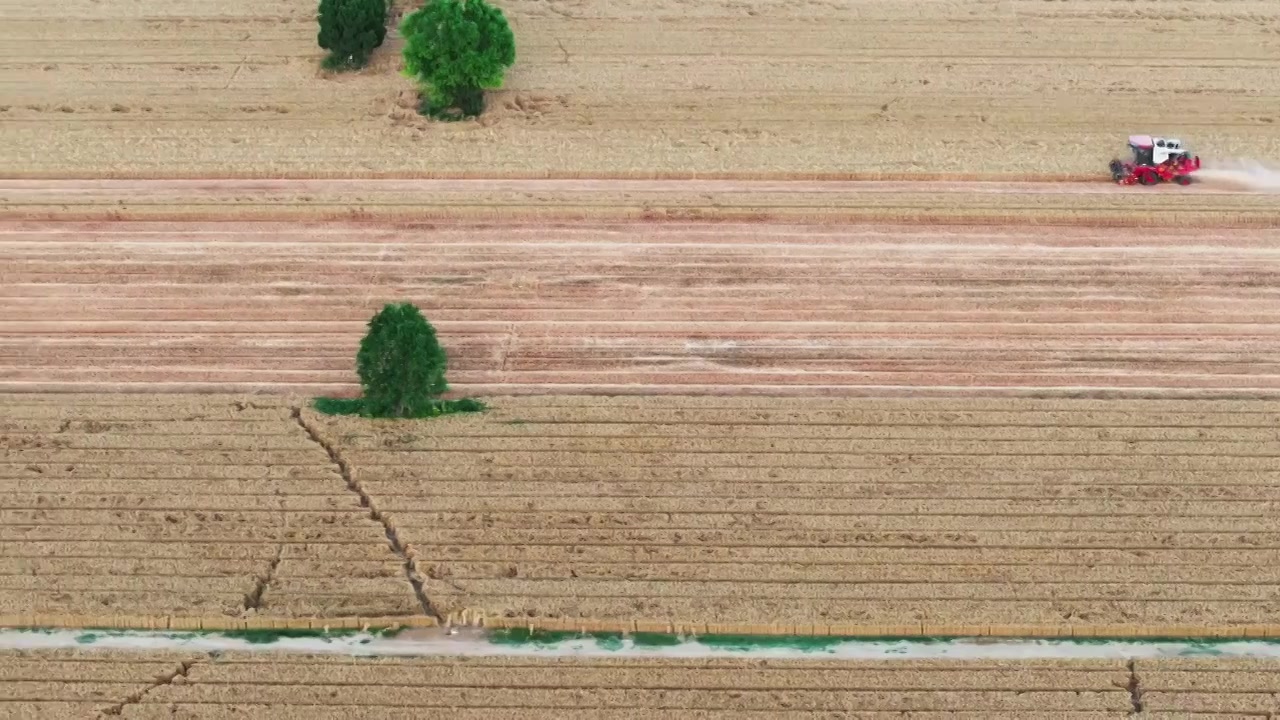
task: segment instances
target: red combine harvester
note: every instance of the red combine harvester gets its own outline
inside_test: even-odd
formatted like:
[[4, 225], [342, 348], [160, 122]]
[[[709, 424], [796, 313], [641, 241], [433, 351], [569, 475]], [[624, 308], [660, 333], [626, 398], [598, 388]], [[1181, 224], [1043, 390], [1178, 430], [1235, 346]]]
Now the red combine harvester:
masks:
[[1186, 185], [1191, 183], [1190, 174], [1201, 168], [1199, 156], [1192, 156], [1184, 149], [1180, 140], [1172, 138], [1163, 138], [1146, 135], [1129, 136], [1129, 144], [1134, 159], [1132, 163], [1115, 159], [1109, 164], [1113, 180], [1122, 185], [1140, 184], [1145, 185], [1154, 185], [1163, 181]]

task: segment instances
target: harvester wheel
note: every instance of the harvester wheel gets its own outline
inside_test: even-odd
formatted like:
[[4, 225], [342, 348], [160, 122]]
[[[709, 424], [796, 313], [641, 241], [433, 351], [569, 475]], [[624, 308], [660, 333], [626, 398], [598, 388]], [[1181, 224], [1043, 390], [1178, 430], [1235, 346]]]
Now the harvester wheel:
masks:
[[1192, 180], [1190, 176], [1183, 175], [1175, 178], [1175, 182], [1180, 185], [1186, 186], [1191, 184]]
[[1149, 186], [1157, 184], [1159, 181], [1159, 177], [1155, 172], [1147, 171], [1140, 174], [1139, 181], [1141, 184]]

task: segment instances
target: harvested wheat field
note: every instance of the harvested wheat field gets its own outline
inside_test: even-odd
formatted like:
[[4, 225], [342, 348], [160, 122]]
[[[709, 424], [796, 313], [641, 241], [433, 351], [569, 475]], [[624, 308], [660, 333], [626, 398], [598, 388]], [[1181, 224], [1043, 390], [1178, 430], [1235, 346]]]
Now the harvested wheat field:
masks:
[[1273, 621], [1280, 609], [1280, 447], [1275, 436], [1280, 410], [1275, 402], [906, 399], [594, 398], [495, 398], [490, 413], [409, 424], [304, 415], [404, 543], [436, 612], [459, 621], [572, 628], [659, 629], [676, 624], [702, 632], [787, 632], [849, 634], [879, 627], [883, 634], [1010, 634], [1158, 634], [1173, 636], [1280, 633]]
[[91, 651], [0, 651], [0, 716], [10, 720], [43, 720], [50, 718], [83, 719], [121, 714], [122, 709], [144, 697], [159, 684], [170, 682], [184, 671], [185, 664], [208, 659], [206, 655], [195, 653], [111, 651], [95, 650]]
[[1216, 176], [1205, 171], [1195, 184], [1185, 187], [1119, 186], [1109, 182], [958, 182], [888, 181], [526, 179], [116, 180], [0, 180], [0, 220], [64, 220], [49, 227], [25, 223], [18, 228], [73, 233], [87, 227], [65, 221], [168, 221], [194, 224], [144, 227], [197, 231], [217, 219], [234, 231], [236, 221], [303, 221], [302, 228], [316, 228], [321, 221], [341, 221], [343, 230], [367, 233], [369, 221], [393, 221], [376, 229], [384, 239], [405, 228], [431, 221], [504, 222], [492, 231], [519, 230], [521, 224], [591, 220], [598, 222], [769, 221], [800, 223], [912, 225], [922, 233], [936, 226], [1012, 226], [1042, 228], [1085, 227], [1099, 233], [1108, 228], [1141, 228], [1148, 238], [1187, 237], [1247, 228], [1276, 229], [1280, 224], [1275, 194], [1266, 192], [1269, 176], [1225, 173]]
[[872, 394], [1078, 394], [1275, 396], [1280, 388], [1280, 263], [1270, 230], [1179, 229], [1156, 232], [1092, 227], [1037, 229], [986, 225], [930, 228], [886, 224], [584, 223], [42, 223], [14, 221], [0, 224], [0, 389], [11, 391], [262, 391], [309, 394], [356, 392], [355, 352], [368, 320], [386, 301], [414, 301], [437, 327], [451, 358], [450, 381], [459, 391], [489, 395], [526, 393], [867, 395]]
[[[1046, 3], [1039, 0], [953, 0], [949, 2], [724, 0], [702, 3], [672, 0], [503, 0], [517, 40], [518, 59], [482, 121], [443, 126], [415, 115], [416, 93], [399, 71], [399, 42], [393, 31], [370, 69], [354, 76], [327, 77], [320, 73], [313, 0], [230, 1], [213, 4], [143, 0], [126, 4], [71, 0], [45, 5], [2, 0], [0, 36], [0, 156], [9, 159], [7, 174], [27, 176], [361, 176], [383, 174], [774, 174], [854, 173], [917, 176], [944, 173], [1032, 176], [1101, 175], [1137, 116], [1146, 131], [1184, 136], [1203, 157], [1279, 158], [1280, 6], [1270, 0], [1228, 0], [1191, 6], [1170, 0], [1136, 4], [1122, 0]], [[398, 2], [396, 17], [415, 3]]]
[[10, 396], [0, 397], [0, 616], [25, 623], [68, 622], [70, 617], [114, 627], [128, 618], [150, 617], [162, 628], [166, 618], [369, 617], [421, 614], [422, 609], [382, 526], [345, 482], [338, 469], [280, 399], [260, 398], [107, 395], [99, 396]]
[[[314, 720], [383, 720], [419, 718], [425, 713], [445, 713], [460, 720], [579, 720], [609, 718], [633, 720], [681, 717], [712, 719], [749, 718], [827, 718], [857, 710], [859, 718], [919, 717], [924, 718], [978, 717], [996, 720], [1085, 720], [1124, 717], [1132, 707], [1127, 686], [1131, 674], [1123, 661], [1040, 661], [1021, 663], [989, 661], [901, 661], [853, 663], [787, 660], [666, 660], [485, 658], [364, 659], [317, 656], [266, 656], [237, 653], [151, 661], [140, 656], [42, 652], [0, 654], [0, 710], [26, 719], [43, 713], [110, 709], [126, 719], [308, 718]], [[138, 696], [138, 687], [147, 680], [155, 684]]]
[[1272, 718], [1280, 716], [1280, 668], [1275, 661], [1224, 661], [1220, 659], [1179, 659], [1137, 662], [1138, 678], [1142, 688], [1141, 700], [1147, 715], [1154, 718]]

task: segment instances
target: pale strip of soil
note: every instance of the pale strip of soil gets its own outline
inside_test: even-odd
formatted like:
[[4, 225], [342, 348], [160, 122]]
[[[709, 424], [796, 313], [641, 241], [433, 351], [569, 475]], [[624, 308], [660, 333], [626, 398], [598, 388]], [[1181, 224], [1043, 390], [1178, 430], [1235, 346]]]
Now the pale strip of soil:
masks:
[[[230, 436], [190, 434], [138, 435], [116, 432], [105, 433], [99, 432], [81, 434], [69, 427], [65, 433], [45, 433], [22, 437], [8, 436], [11, 449], [51, 447], [68, 451], [99, 450], [220, 451], [224, 450], [250, 454], [260, 451], [309, 450], [315, 445], [310, 440], [295, 433], [272, 435], [259, 435], [239, 434]], [[174, 430], [184, 430], [179, 424]]]
[[[749, 492], [763, 484], [783, 489], [794, 484], [837, 483], [849, 487], [864, 484], [934, 484], [950, 481], [950, 486], [988, 485], [1000, 491], [1036, 484], [1046, 487], [1077, 484], [1127, 486], [1220, 486], [1250, 492], [1275, 484], [1280, 474], [1273, 470], [1233, 470], [1228, 474], [1210, 469], [1153, 468], [1141, 469], [1067, 467], [1058, 469], [923, 467], [908, 475], [892, 468], [865, 467], [850, 469], [806, 467], [802, 476], [790, 477], [770, 467], [620, 467], [612, 469], [608, 479], [601, 480], [599, 471], [588, 466], [498, 467], [457, 463], [426, 468], [410, 465], [361, 467], [352, 471], [362, 479], [383, 484], [389, 495], [418, 494], [431, 495], [450, 488], [451, 483], [481, 481], [502, 483], [538, 481], [528, 493], [538, 495], [537, 487], [556, 487], [555, 483], [601, 483], [598, 494], [611, 495], [619, 483], [638, 483], [657, 496], [699, 495], [666, 490], [682, 483], [697, 483], [700, 477], [711, 483], [740, 483], [739, 491]], [[508, 484], [494, 496], [519, 495], [525, 488]], [[425, 477], [441, 485], [420, 491], [412, 483]], [[401, 486], [411, 483], [409, 491]]]
[[1180, 486], [1161, 481], [1133, 482], [1132, 478], [1118, 478], [1114, 475], [1090, 478], [1076, 478], [1057, 484], [1044, 477], [986, 483], [948, 482], [946, 476], [918, 477], [906, 482], [872, 482], [860, 474], [858, 482], [834, 483], [783, 481], [768, 483], [749, 483], [657, 481], [652, 483], [593, 481], [538, 482], [526, 488], [515, 488], [502, 481], [443, 479], [432, 476], [427, 487], [375, 481], [364, 483], [367, 491], [393, 502], [399, 497], [416, 498], [425, 506], [431, 498], [473, 494], [494, 498], [515, 498], [580, 497], [584, 491], [593, 491], [598, 498], [721, 498], [735, 493], [742, 497], [765, 498], [786, 494], [789, 498], [857, 501], [864, 498], [879, 498], [968, 500], [1087, 499], [1144, 500], [1226, 500], [1271, 502], [1280, 501], [1280, 488], [1270, 483], [1224, 485], [1220, 484], [1189, 484]]
[[[1193, 592], [1220, 596], [1239, 592], [1240, 599], [1257, 599], [1257, 593], [1248, 586], [1280, 584], [1280, 568], [1243, 565], [1209, 567], [1165, 562], [1135, 567], [1132, 563], [1073, 567], [1069, 582], [1063, 582], [1064, 567], [1072, 558], [1068, 553], [1055, 553], [1056, 563], [1034, 564], [1026, 561], [1023, 550], [1004, 550], [1000, 562], [981, 563], [976, 555], [965, 560], [970, 564], [954, 567], [943, 564], [916, 564], [916, 551], [903, 550], [883, 563], [816, 563], [809, 558], [788, 566], [769, 562], [734, 561], [711, 563], [695, 561], [696, 550], [680, 560], [656, 561], [551, 563], [525, 560], [517, 563], [441, 561], [440, 567], [448, 569], [448, 580], [473, 588], [472, 580], [497, 577], [515, 568], [522, 580], [554, 582], [571, 575], [583, 581], [669, 582], [762, 582], [837, 585], [851, 583], [880, 587], [874, 591], [912, 593], [911, 585], [949, 584], [961, 586], [979, 583], [988, 583], [1032, 586], [1019, 596], [1030, 598], [1039, 592], [1034, 586], [1044, 584], [1051, 591], [1112, 593], [1123, 583], [1143, 585], [1184, 583], [1197, 586]], [[436, 559], [419, 554], [416, 559], [420, 568], [432, 575]], [[1271, 559], [1280, 559], [1280, 551], [1270, 551]], [[964, 590], [959, 587], [944, 591], [948, 594]], [[971, 596], [976, 597], [985, 591], [978, 588]]]
[[162, 525], [130, 523], [104, 525], [82, 524], [59, 525], [41, 524], [27, 524], [16, 526], [0, 525], [0, 540], [34, 542], [44, 541], [63, 542], [74, 532], [74, 539], [78, 541], [118, 542], [122, 541], [163, 543], [184, 542], [195, 536], [198, 543], [254, 544], [272, 542], [277, 543], [300, 542], [305, 544], [344, 543], [360, 543], [369, 537], [367, 528], [361, 523], [335, 527], [327, 522], [305, 529], [296, 529], [273, 524], [239, 525], [209, 521], [187, 521]]
[[[449, 517], [472, 512], [515, 515], [524, 512], [546, 515], [547, 527], [578, 526], [577, 517], [583, 514], [608, 513], [618, 518], [619, 525], [641, 524], [649, 521], [675, 526], [689, 522], [710, 527], [719, 523], [718, 517], [752, 512], [760, 516], [790, 516], [814, 522], [854, 515], [890, 519], [908, 517], [927, 518], [927, 522], [983, 516], [1008, 518], [1041, 519], [1050, 524], [1060, 519], [1155, 516], [1177, 520], [1238, 518], [1245, 530], [1252, 519], [1273, 517], [1278, 509], [1267, 503], [1223, 500], [1174, 501], [1040, 498], [1032, 500], [943, 499], [899, 497], [888, 498], [868, 497], [838, 505], [819, 499], [721, 497], [708, 507], [704, 497], [678, 498], [519, 497], [513, 496], [493, 498], [452, 496], [415, 502], [402, 499], [389, 506], [407, 518], [421, 518], [447, 525]], [[510, 527], [529, 527], [513, 519]], [[662, 519], [650, 517], [661, 513]]]
[[[587, 454], [669, 453], [692, 454], [704, 452], [741, 453], [765, 451], [803, 455], [817, 454], [872, 455], [904, 453], [950, 455], [967, 455], [981, 452], [994, 455], [1129, 455], [1255, 457], [1270, 457], [1278, 453], [1253, 439], [1215, 441], [1206, 439], [1171, 441], [1098, 438], [1075, 440], [1051, 439], [1024, 439], [1010, 440], [995, 438], [982, 440], [941, 438], [887, 439], [874, 438], [834, 439], [786, 438], [766, 439], [703, 436], [692, 429], [682, 436], [632, 437], [548, 436], [531, 432], [518, 436], [419, 437], [405, 442], [394, 442], [367, 443], [360, 450], [362, 455], [371, 451], [391, 450], [399, 462], [412, 462], [418, 458], [465, 450], [477, 453], [498, 452], [533, 452]], [[79, 452], [81, 446], [97, 449], [126, 447], [122, 441], [104, 442], [94, 438], [78, 443], [66, 442], [67, 450]], [[160, 451], [170, 450], [176, 443], [166, 441], [161, 443], [144, 443]], [[274, 452], [278, 448], [272, 447], [263, 452]], [[206, 449], [197, 445], [192, 451]], [[190, 445], [179, 445], [185, 451]]]
[[127, 612], [131, 615], [201, 617], [239, 617], [242, 612], [245, 597], [254, 584], [254, 578], [246, 573], [235, 585], [235, 590], [228, 592], [215, 592], [208, 589], [203, 582], [192, 581], [181, 586], [151, 588], [151, 577], [140, 577], [132, 580], [133, 590], [102, 590], [91, 587], [64, 588], [54, 579], [45, 579], [40, 587], [27, 590], [0, 590], [0, 607], [6, 615], [42, 615], [101, 616]]
[[319, 482], [332, 481], [333, 468], [318, 465], [301, 467], [287, 466], [236, 466], [232, 465], [204, 466], [184, 463], [170, 464], [103, 464], [81, 463], [70, 465], [58, 462], [0, 464], [0, 478], [34, 478], [73, 479], [91, 482], [101, 479], [164, 479], [186, 483], [207, 478], [224, 480], [259, 481], [299, 478], [312, 478]]
[[[558, 605], [569, 603], [595, 604], [624, 603], [629, 599], [664, 600], [690, 604], [739, 603], [757, 599], [764, 603], [806, 601], [827, 606], [877, 604], [891, 605], [894, 601], [936, 603], [950, 600], [1031, 603], [1055, 601], [1106, 601], [1138, 603], [1149, 597], [1154, 602], [1204, 602], [1238, 606], [1234, 615], [1254, 605], [1253, 612], [1265, 613], [1274, 590], [1264, 577], [1255, 583], [1222, 581], [1211, 585], [1160, 580], [1149, 584], [1076, 581], [1070, 574], [1056, 582], [1010, 582], [1000, 575], [966, 582], [956, 577], [940, 582], [871, 582], [848, 584], [840, 578], [808, 578], [804, 581], [762, 579], [697, 581], [674, 580], [669, 578], [645, 579], [641, 571], [633, 577], [619, 580], [557, 577], [544, 580], [513, 577], [475, 579], [444, 576], [462, 589], [437, 588], [438, 595], [479, 597], [504, 595], [528, 597], [536, 602], [546, 598]], [[1223, 623], [1257, 622], [1262, 618], [1227, 620]], [[987, 618], [977, 622], [992, 622]]]
[[[1187, 573], [1238, 572], [1240, 568], [1256, 570], [1280, 560], [1280, 548], [1224, 549], [1189, 549], [1165, 548], [1156, 553], [1140, 547], [1129, 549], [1005, 547], [812, 547], [796, 548], [794, 552], [804, 560], [792, 572], [824, 565], [846, 573], [874, 572], [884, 579], [911, 573], [947, 573], [952, 574], [1062, 572], [1062, 566], [1084, 566], [1099, 574], [1124, 571], [1154, 576], [1167, 571], [1172, 576]], [[673, 573], [686, 566], [768, 565], [776, 556], [776, 550], [769, 546], [702, 545], [583, 545], [574, 549], [575, 566], [589, 570], [661, 565]], [[490, 561], [498, 555], [517, 568], [562, 560], [565, 550], [554, 544], [502, 546], [496, 542], [443, 547], [418, 548], [417, 558], [424, 567], [436, 562], [449, 562], [452, 567]]]
[[588, 439], [601, 438], [643, 442], [649, 440], [696, 437], [702, 439], [749, 441], [758, 446], [778, 441], [815, 440], [837, 441], [849, 447], [851, 441], [907, 440], [972, 441], [1085, 442], [1112, 441], [1116, 442], [1185, 441], [1202, 440], [1233, 443], [1254, 443], [1274, 439], [1274, 431], [1264, 426], [1253, 427], [1085, 426], [1081, 427], [1010, 425], [834, 424], [760, 425], [721, 423], [661, 423], [625, 422], [592, 424], [566, 418], [562, 421], [543, 423], [523, 420], [517, 423], [457, 423], [444, 438], [428, 433], [405, 432], [398, 434], [374, 431], [364, 435], [349, 436], [346, 445], [353, 449], [438, 450], [443, 442], [518, 443], [513, 438], [535, 438], [539, 442], [554, 442], [559, 438]]
[[964, 632], [983, 633], [988, 625], [1003, 627], [1014, 619], [1019, 626], [1043, 628], [1109, 626], [1201, 629], [1207, 627], [1269, 624], [1274, 617], [1273, 600], [1246, 601], [1189, 599], [1152, 599], [1158, 584], [1133, 591], [1129, 597], [1103, 597], [1098, 594], [1079, 593], [1058, 599], [904, 599], [862, 600], [850, 598], [817, 598], [796, 594], [789, 598], [701, 596], [695, 598], [639, 595], [577, 598], [569, 594], [541, 597], [521, 593], [509, 595], [450, 594], [447, 583], [427, 584], [439, 609], [459, 615], [463, 609], [492, 618], [506, 618], [520, 627], [541, 618], [604, 619], [628, 627], [633, 620], [657, 624], [697, 622], [691, 618], [733, 618], [735, 622], [759, 626], [868, 625], [887, 628], [918, 628], [920, 622], [948, 628], [970, 628]]
[[118, 434], [144, 442], [152, 442], [151, 436], [195, 436], [216, 435], [234, 442], [240, 436], [271, 438], [293, 435], [292, 428], [276, 421], [260, 422], [235, 420], [205, 421], [140, 421], [117, 420], [104, 422], [95, 421], [20, 420], [0, 418], [0, 431], [11, 437], [26, 435], [44, 435], [62, 432], [83, 433], [92, 436], [100, 434]]
[[[793, 454], [783, 453], [650, 452], [638, 454], [654, 467], [768, 467], [801, 471], [818, 468], [855, 470], [866, 468], [900, 467], [910, 454], [913, 463], [930, 468], [1075, 469], [1155, 470], [1164, 467], [1188, 470], [1273, 470], [1280, 469], [1280, 456], [1219, 457], [1208, 455], [1177, 455], [1169, 457], [1145, 455], [1032, 454], [1028, 455], [971, 453], [965, 454], [930, 453], [920, 454], [907, 452], [857, 455], [835, 453]], [[625, 453], [498, 451], [486, 452], [442, 451], [431, 454], [431, 462], [488, 464], [496, 468], [511, 466], [575, 467], [598, 468], [616, 465]], [[357, 464], [384, 464], [411, 467], [427, 462], [426, 454], [395, 453], [386, 455], [365, 452], [351, 454], [350, 460]], [[14, 451], [24, 462], [40, 461], [38, 452]], [[124, 463], [125, 458], [106, 458]]]
[[42, 542], [6, 541], [0, 548], [0, 562], [10, 563], [15, 559], [22, 559], [27, 562], [46, 562], [60, 566], [65, 562], [91, 559], [96, 560], [109, 558], [120, 560], [127, 559], [145, 563], [178, 560], [193, 562], [241, 561], [246, 560], [268, 562], [275, 555], [274, 548], [264, 544], [204, 542], [202, 538], [181, 542], [154, 543], [144, 540], [120, 541], [46, 541]]
[[[15, 511], [46, 511], [50, 507], [57, 507], [60, 511], [95, 512], [110, 509], [127, 509], [131, 511], [177, 511], [179, 519], [186, 516], [181, 513], [194, 505], [201, 513], [232, 511], [253, 511], [268, 507], [289, 512], [316, 513], [350, 508], [359, 501], [347, 495], [336, 494], [330, 486], [327, 493], [321, 493], [321, 487], [311, 487], [310, 492], [297, 496], [288, 494], [285, 488], [276, 485], [260, 486], [254, 494], [227, 495], [204, 493], [184, 495], [181, 500], [169, 495], [121, 493], [89, 495], [82, 491], [105, 493], [110, 491], [96, 482], [92, 487], [82, 487], [81, 491], [58, 495], [51, 493], [13, 493], [0, 500], [0, 512]], [[49, 520], [58, 520], [56, 515]]]
[[510, 529], [457, 529], [415, 528], [408, 534], [415, 544], [447, 545], [481, 543], [495, 545], [540, 545], [560, 548], [568, 555], [579, 545], [669, 547], [688, 544], [729, 548], [746, 547], [776, 547], [780, 553], [793, 557], [794, 548], [833, 547], [1003, 548], [1007, 547], [1158, 550], [1162, 549], [1225, 550], [1270, 549], [1280, 547], [1280, 531], [1261, 533], [1238, 533], [1226, 528], [1211, 532], [1151, 530], [1131, 530], [1118, 520], [1106, 531], [1035, 530], [1017, 531], [998, 529], [993, 520], [988, 522], [987, 529], [972, 529], [961, 532], [920, 529], [908, 531], [866, 531], [856, 528], [841, 530], [779, 530], [753, 525], [745, 520], [741, 528], [731, 530], [690, 528], [672, 529], [646, 529], [628, 528], [516, 530]]
[[[0, 505], [7, 507], [29, 507], [48, 495], [79, 494], [76, 498], [64, 497], [58, 500], [64, 506], [74, 503], [84, 507], [102, 506], [115, 507], [129, 502], [146, 503], [166, 502], [161, 498], [181, 479], [99, 478], [86, 479], [49, 479], [40, 481], [41, 493], [31, 493], [31, 482], [21, 479], [0, 479]], [[296, 478], [199, 479], [199, 492], [190, 494], [236, 503], [243, 497], [257, 498], [259, 503], [282, 501], [291, 507], [306, 509], [307, 505], [323, 502], [337, 502], [330, 480], [326, 473], [312, 471], [315, 477], [307, 479], [302, 472], [295, 472]], [[104, 494], [95, 496], [84, 494], [88, 490]], [[121, 500], [128, 495], [132, 500]]]
[[[198, 709], [198, 715], [187, 715], [202, 720], [234, 720], [266, 714], [293, 720], [417, 720], [424, 710], [445, 712], [458, 720], [528, 720], [533, 717], [551, 720], [599, 720], [603, 719], [648, 720], [667, 720], [673, 711], [665, 707], [632, 709], [600, 708], [580, 709], [581, 702], [572, 707], [549, 706], [497, 708], [489, 706], [459, 708], [455, 706], [435, 708], [424, 705], [420, 700], [393, 706], [324, 706], [304, 705], [299, 707], [241, 704], [182, 706], [184, 710]], [[948, 710], [911, 712], [917, 718], [944, 720], [967, 718], [979, 720], [1121, 720], [1129, 715], [1125, 712], [1103, 713], [1096, 711], [1049, 711], [984, 709], [970, 714]], [[831, 716], [831, 712], [823, 710], [795, 710], [783, 708], [757, 711], [743, 709], [684, 711], [680, 714], [702, 720], [737, 720], [741, 718], [775, 718], [783, 711], [788, 718], [810, 718], [817, 720]], [[144, 705], [127, 707], [124, 717], [134, 720], [168, 720], [173, 717], [169, 706]], [[859, 713], [860, 720], [897, 720], [903, 716], [900, 710]], [[51, 705], [53, 713], [61, 710], [61, 705]]]
[[[541, 412], [554, 413], [566, 422], [579, 422], [595, 413], [605, 413], [597, 421], [636, 422], [636, 411], [666, 410], [666, 418], [710, 423], [703, 414], [735, 409], [749, 414], [735, 416], [741, 421], [770, 418], [778, 414], [791, 421], [807, 417], [838, 417], [842, 423], [861, 424], [906, 424], [914, 416], [922, 423], [945, 425], [997, 424], [1013, 419], [1055, 425], [1094, 421], [1129, 426], [1141, 418], [1151, 418], [1163, 423], [1200, 425], [1207, 423], [1201, 415], [1214, 415], [1209, 424], [1231, 426], [1240, 421], [1224, 415], [1243, 416], [1243, 420], [1261, 412], [1264, 424], [1280, 416], [1280, 403], [1258, 399], [1218, 400], [1136, 399], [1119, 402], [1109, 399], [1073, 398], [932, 398], [912, 399], [890, 398], [812, 398], [794, 406], [764, 397], [730, 397], [558, 396], [540, 397], [519, 396], [490, 398], [499, 410], [520, 410], [520, 416]], [[447, 418], [449, 423], [458, 423], [466, 418]]]

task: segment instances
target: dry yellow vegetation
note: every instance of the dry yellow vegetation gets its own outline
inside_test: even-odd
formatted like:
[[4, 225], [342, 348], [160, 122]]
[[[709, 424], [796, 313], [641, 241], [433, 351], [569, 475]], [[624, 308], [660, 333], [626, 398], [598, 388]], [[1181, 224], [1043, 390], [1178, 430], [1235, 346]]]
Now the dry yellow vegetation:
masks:
[[518, 60], [481, 122], [435, 125], [416, 117], [411, 82], [398, 74], [400, 43], [393, 32], [368, 71], [340, 78], [319, 73], [314, 0], [231, 0], [219, 3], [70, 0], [44, 4], [5, 0], [0, 3], [0, 152], [10, 176], [210, 175], [533, 174], [881, 173], [915, 175], [958, 172], [1105, 176], [1105, 163], [1130, 131], [1180, 134], [1204, 157], [1280, 158], [1280, 72], [1280, 5], [1270, 0], [1183, 2], [972, 0], [937, 2], [791, 0], [503, 0], [518, 42]]
[[314, 418], [318, 436], [337, 449], [356, 483], [390, 521], [412, 556], [436, 611], [464, 622], [493, 617], [501, 622], [571, 629], [583, 618], [592, 629], [661, 630], [666, 622], [711, 632], [759, 632], [759, 625], [838, 635], [877, 626], [887, 634], [980, 634], [1011, 624], [1032, 633], [1201, 635], [1230, 625], [1236, 635], [1280, 632], [1273, 622], [1280, 579], [1280, 492], [1275, 484], [1280, 462], [1270, 445], [1280, 413], [1277, 402], [978, 399], [498, 398], [491, 413], [416, 424], [375, 423], [354, 419]]
[[825, 718], [856, 707], [859, 718], [948, 718], [960, 713], [989, 720], [1090, 720], [1132, 718], [1136, 700], [1143, 718], [1269, 717], [1279, 711], [1280, 676], [1275, 661], [1233, 659], [1119, 660], [913, 660], [871, 661], [591, 658], [359, 658], [306, 655], [219, 654], [88, 650], [0, 652], [0, 716], [22, 718], [89, 717], [96, 713], [142, 720], [177, 717], [206, 720], [264, 716], [318, 720], [407, 720], [438, 708], [461, 720], [595, 720], [599, 718], [658, 720], [677, 714], [719, 720], [743, 717]]
[[169, 719], [208, 720], [253, 717], [319, 720], [407, 720], [445, 714], [459, 720], [660, 720], [674, 716], [722, 720], [751, 717], [826, 718], [857, 708], [860, 719], [899, 718], [905, 710], [915, 717], [945, 719], [957, 712], [980, 712], [983, 720], [1121, 720], [1132, 706], [1124, 686], [1130, 674], [1121, 660], [1004, 662], [996, 661], [943, 661], [841, 662], [805, 660], [518, 658], [371, 658], [227, 653], [217, 656], [62, 652], [0, 653], [0, 714], [11, 711], [19, 717], [84, 717], [98, 709], [131, 720]]
[[124, 625], [143, 617], [191, 619], [370, 617], [421, 614], [421, 606], [404, 574], [403, 562], [389, 547], [383, 527], [369, 516], [327, 455], [293, 418], [291, 408], [278, 398], [204, 398], [118, 394], [101, 396], [4, 396], [0, 413], [0, 614], [6, 622], [35, 615], [64, 626], [68, 616], [96, 625]]

